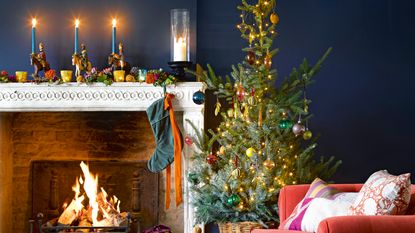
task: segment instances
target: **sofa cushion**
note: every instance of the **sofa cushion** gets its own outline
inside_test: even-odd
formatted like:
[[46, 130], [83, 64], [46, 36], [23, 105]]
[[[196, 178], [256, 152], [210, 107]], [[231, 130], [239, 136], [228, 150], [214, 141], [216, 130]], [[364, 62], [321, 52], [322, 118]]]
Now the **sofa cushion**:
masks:
[[309, 205], [313, 198], [330, 198], [340, 191], [333, 187], [328, 186], [326, 182], [318, 178], [316, 178], [311, 184], [305, 196], [298, 204], [293, 211], [289, 217], [280, 224], [279, 229], [292, 230], [301, 230], [301, 226], [302, 220], [307, 209]]
[[354, 215], [394, 215], [405, 214], [410, 201], [411, 191], [410, 174], [408, 173], [397, 176], [391, 175], [385, 169], [372, 174], [362, 187], [356, 200], [350, 208], [349, 214]]

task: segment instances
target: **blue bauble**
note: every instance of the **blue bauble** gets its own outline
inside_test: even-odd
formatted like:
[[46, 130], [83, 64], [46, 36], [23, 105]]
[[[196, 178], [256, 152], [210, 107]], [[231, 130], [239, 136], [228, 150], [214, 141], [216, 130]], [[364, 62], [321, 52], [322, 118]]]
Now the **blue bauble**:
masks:
[[195, 104], [200, 105], [204, 103], [205, 101], [205, 95], [202, 91], [198, 91], [194, 93], [193, 96], [193, 101]]

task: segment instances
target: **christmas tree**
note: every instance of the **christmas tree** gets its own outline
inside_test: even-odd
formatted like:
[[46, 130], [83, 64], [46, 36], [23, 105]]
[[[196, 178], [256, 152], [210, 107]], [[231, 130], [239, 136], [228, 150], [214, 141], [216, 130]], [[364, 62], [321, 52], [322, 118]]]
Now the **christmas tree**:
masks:
[[[228, 76], [224, 79], [216, 75], [211, 67], [198, 75], [217, 96], [216, 113], [224, 118], [216, 130], [209, 130], [209, 135], [199, 133], [195, 144], [201, 152], [194, 155], [194, 163], [199, 165], [188, 173], [188, 179], [192, 184], [191, 188], [197, 223], [253, 221], [263, 223], [270, 221], [278, 221], [277, 199], [280, 189], [286, 185], [308, 183], [317, 177], [327, 179], [332, 175], [340, 163], [333, 158], [315, 160], [314, 151], [316, 147], [315, 139], [308, 127], [308, 121], [311, 116], [308, 108], [311, 101], [306, 96], [306, 88], [312, 81], [331, 49], [330, 48], [313, 67], [305, 60], [298, 68], [294, 68], [290, 74], [276, 87], [277, 71], [271, 68], [273, 56], [277, 53], [277, 49], [272, 49], [273, 41], [277, 34], [276, 28], [279, 18], [275, 11], [276, 5], [275, 0], [257, 0], [255, 4], [249, 4], [246, 0], [242, 0], [242, 4], [238, 8], [241, 12], [241, 23], [236, 27], [241, 31], [242, 37], [248, 41], [248, 47], [243, 49], [246, 53], [246, 59], [240, 64], [233, 66], [232, 79]], [[231, 107], [227, 110], [221, 107], [221, 100], [227, 102]]]

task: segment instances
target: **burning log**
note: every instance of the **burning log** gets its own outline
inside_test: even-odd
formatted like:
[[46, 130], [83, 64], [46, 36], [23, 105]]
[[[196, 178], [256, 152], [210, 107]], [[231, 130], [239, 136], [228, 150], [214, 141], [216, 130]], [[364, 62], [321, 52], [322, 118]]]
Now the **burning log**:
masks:
[[76, 199], [73, 199], [70, 204], [64, 211], [61, 215], [58, 220], [58, 223], [64, 225], [70, 225], [77, 219], [78, 215], [78, 214], [82, 209], [83, 208], [82, 201], [84, 200], [84, 196], [82, 194], [82, 196]]

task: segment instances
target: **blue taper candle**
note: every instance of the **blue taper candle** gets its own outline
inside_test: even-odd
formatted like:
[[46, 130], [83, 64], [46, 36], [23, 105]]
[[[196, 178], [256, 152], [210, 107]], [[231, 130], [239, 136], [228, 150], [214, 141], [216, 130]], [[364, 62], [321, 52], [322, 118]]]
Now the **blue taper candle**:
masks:
[[75, 28], [74, 43], [74, 53], [77, 54], [78, 52], [78, 47], [79, 41], [78, 43], [79, 37], [78, 39], [79, 33], [79, 21], [80, 20], [76, 19], [75, 24]]
[[116, 19], [113, 19], [112, 22], [112, 53], [115, 53], [116, 43]]
[[31, 42], [31, 46], [32, 54], [35, 53], [35, 45], [36, 43], [35, 34], [37, 21], [34, 17], [32, 20], [32, 29], [31, 33], [32, 35]]

